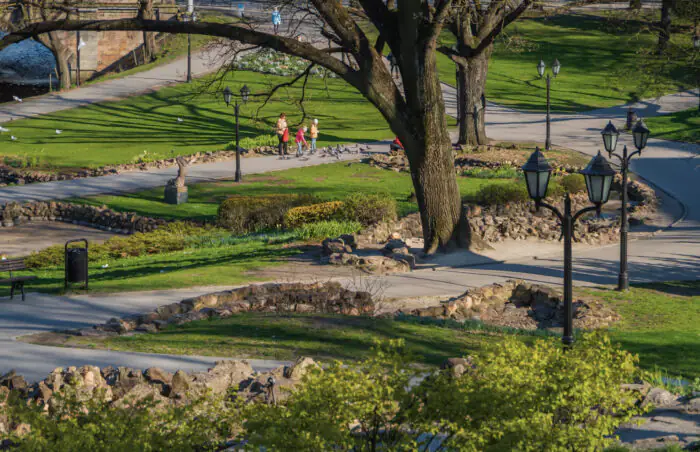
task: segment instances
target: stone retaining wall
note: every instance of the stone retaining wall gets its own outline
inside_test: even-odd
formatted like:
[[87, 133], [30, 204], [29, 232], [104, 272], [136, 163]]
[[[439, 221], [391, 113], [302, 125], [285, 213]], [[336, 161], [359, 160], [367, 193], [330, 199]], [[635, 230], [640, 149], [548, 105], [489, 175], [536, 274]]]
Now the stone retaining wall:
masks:
[[366, 292], [357, 292], [344, 289], [338, 282], [324, 283], [272, 283], [248, 286], [230, 290], [203, 295], [160, 307], [149, 313], [118, 318], [113, 318], [104, 324], [78, 330], [69, 330], [64, 333], [82, 336], [106, 336], [124, 334], [132, 332], [155, 332], [171, 324], [179, 325], [190, 322], [210, 318], [225, 318], [240, 312], [284, 312], [307, 313], [331, 313], [349, 315], [370, 315], [374, 313], [375, 305], [370, 294]]
[[[469, 290], [457, 298], [437, 306], [414, 310], [404, 313], [420, 317], [449, 318], [457, 320], [478, 320], [490, 324], [530, 330], [563, 327], [564, 318], [563, 295], [550, 287], [527, 283], [521, 280], [509, 280], [501, 284], [495, 284]], [[608, 326], [619, 319], [619, 315], [599, 301], [587, 299], [577, 299], [573, 301], [574, 317], [574, 328], [593, 329]]]
[[42, 221], [61, 221], [118, 233], [129, 234], [136, 232], [146, 232], [154, 230], [158, 227], [167, 224], [167, 220], [156, 218], [143, 217], [134, 213], [117, 212], [108, 208], [74, 204], [63, 202], [31, 202], [23, 204], [9, 203], [5, 205], [0, 205], [0, 227], [10, 227], [27, 222]]

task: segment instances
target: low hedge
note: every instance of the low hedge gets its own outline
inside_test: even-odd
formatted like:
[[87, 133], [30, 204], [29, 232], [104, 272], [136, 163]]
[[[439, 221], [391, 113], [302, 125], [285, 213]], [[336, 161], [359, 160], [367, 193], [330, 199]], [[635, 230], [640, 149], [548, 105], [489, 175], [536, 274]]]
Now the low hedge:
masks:
[[483, 205], [501, 205], [516, 202], [524, 202], [529, 200], [529, 196], [524, 183], [519, 181], [514, 183], [504, 184], [491, 184], [481, 187], [473, 197], [468, 200]]
[[581, 174], [569, 174], [564, 176], [563, 176], [559, 182], [561, 184], [565, 191], [572, 194], [582, 192], [586, 190], [586, 185], [584, 176]]
[[[189, 237], [208, 233], [212, 231], [212, 227], [204, 227], [182, 222], [173, 222], [150, 232], [141, 232], [125, 237], [113, 237], [102, 243], [90, 245], [88, 254], [90, 262], [97, 262], [109, 259], [116, 259], [185, 250], [187, 238]], [[31, 254], [24, 259], [28, 268], [37, 268], [58, 267], [64, 265], [64, 245], [56, 245]]]
[[330, 220], [336, 218], [343, 205], [343, 201], [331, 201], [327, 202], [291, 208], [287, 211], [284, 217], [284, 225], [288, 228], [296, 228], [308, 223], [313, 223]]
[[246, 196], [242, 195], [233, 196], [223, 201], [219, 207], [217, 215], [217, 223], [220, 227], [228, 229], [237, 234], [245, 234], [267, 229], [280, 228], [284, 223], [285, 215], [289, 209], [300, 206], [313, 204], [317, 202], [316, 198], [310, 195], [284, 194], [276, 194], [274, 195]]
[[388, 194], [353, 194], [345, 199], [339, 213], [341, 218], [345, 220], [360, 222], [362, 225], [367, 226], [384, 221], [392, 221], [397, 219], [397, 207], [396, 200]]

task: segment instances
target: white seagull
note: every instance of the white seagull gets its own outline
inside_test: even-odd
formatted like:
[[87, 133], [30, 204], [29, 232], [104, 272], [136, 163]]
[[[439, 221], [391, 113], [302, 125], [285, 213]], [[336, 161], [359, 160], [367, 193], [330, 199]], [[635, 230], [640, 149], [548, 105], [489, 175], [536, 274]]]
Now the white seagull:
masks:
[[62, 130], [58, 129], [55, 130], [55, 131], [57, 135], [58, 135], [62, 133]]
[[17, 139], [17, 137], [13, 136], [12, 136], [9, 138], [13, 141], [16, 141]]
[[10, 129], [5, 128], [1, 126], [0, 127], [0, 133], [7, 132], [11, 131], [10, 130]]
[[181, 118], [179, 116], [177, 119], [177, 122], [181, 123], [185, 121]]
[[13, 96], [13, 99], [17, 102], [22, 103], [23, 101], [22, 99], [17, 96]]

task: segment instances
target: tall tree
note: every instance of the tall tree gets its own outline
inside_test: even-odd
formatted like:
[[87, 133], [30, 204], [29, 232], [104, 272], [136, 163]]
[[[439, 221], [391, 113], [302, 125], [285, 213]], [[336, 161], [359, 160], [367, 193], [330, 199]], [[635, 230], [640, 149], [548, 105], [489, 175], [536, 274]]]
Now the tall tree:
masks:
[[[405, 147], [422, 222], [426, 253], [432, 253], [454, 240], [461, 246], [469, 246], [468, 225], [463, 217], [462, 206], [455, 174], [436, 59], [438, 37], [454, 13], [453, 0], [398, 0], [396, 9], [390, 9], [383, 0], [357, 0], [346, 6], [339, 0], [309, 0], [306, 20], [310, 23], [317, 23], [320, 31], [336, 45], [331, 48], [315, 46], [310, 42], [265, 32], [249, 23], [222, 24], [203, 22], [185, 22], [150, 20], [137, 18], [116, 20], [54, 20], [31, 24], [4, 37], [0, 43], [0, 48], [27, 38], [58, 30], [84, 30], [107, 31], [111, 30], [201, 34], [226, 38], [243, 43], [269, 48], [306, 59], [335, 73], [355, 88], [381, 112], [391, 128], [401, 139]], [[398, 65], [402, 83], [397, 83], [392, 77], [381, 54], [360, 25], [359, 20], [368, 20], [378, 30], [379, 38], [388, 45]], [[484, 30], [480, 40], [485, 44], [493, 41]], [[337, 52], [348, 56], [347, 63], [336, 57]], [[500, 8], [490, 9], [494, 17], [500, 17]], [[291, 9], [300, 2], [289, 1], [284, 4]], [[496, 0], [508, 5], [510, 0]]]
[[485, 129], [485, 93], [489, 62], [493, 49], [493, 42], [507, 26], [521, 16], [533, 2], [533, 0], [496, 0], [483, 3], [479, 0], [455, 0], [450, 22], [448, 28], [455, 37], [457, 42], [455, 48], [440, 47], [439, 50], [450, 57], [455, 63], [457, 68], [457, 87], [459, 111], [459, 144], [485, 144], [487, 140]]
[[663, 54], [667, 47], [671, 34], [671, 12], [673, 8], [674, 0], [662, 0], [661, 11], [661, 17], [659, 29], [658, 48], [658, 54]]
[[[156, 34], [144, 31], [143, 34], [143, 49], [144, 63], [151, 61], [155, 58], [156, 50], [156, 44], [155, 35]], [[155, 17], [153, 6], [153, 0], [139, 0], [139, 9], [138, 18], [145, 20], [153, 20]]]

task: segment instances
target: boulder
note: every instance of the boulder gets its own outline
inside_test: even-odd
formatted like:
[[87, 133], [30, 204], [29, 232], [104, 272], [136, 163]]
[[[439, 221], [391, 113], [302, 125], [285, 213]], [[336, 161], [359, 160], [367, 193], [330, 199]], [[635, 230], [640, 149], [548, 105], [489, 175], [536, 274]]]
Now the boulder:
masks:
[[340, 238], [330, 239], [332, 238], [327, 238], [322, 242], [323, 254], [328, 256], [333, 254], [340, 253], [352, 253], [352, 248], [344, 242], [344, 240]]
[[645, 406], [650, 404], [656, 407], [666, 407], [673, 406], [677, 404], [677, 397], [670, 392], [662, 388], [652, 388], [647, 394], [642, 403]]
[[162, 384], [166, 385], [170, 385], [173, 378], [173, 374], [165, 371], [163, 369], [156, 367], [152, 367], [145, 370], [144, 372], [144, 376], [148, 382], [153, 382]]
[[190, 388], [192, 378], [182, 370], [178, 370], [174, 375], [172, 379], [170, 384], [168, 396], [171, 398], [185, 398]]
[[293, 380], [299, 380], [303, 378], [311, 369], [320, 368], [312, 358], [308, 357], [299, 357], [292, 366], [286, 367], [284, 370], [284, 377]]

